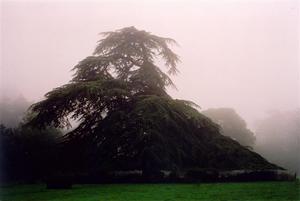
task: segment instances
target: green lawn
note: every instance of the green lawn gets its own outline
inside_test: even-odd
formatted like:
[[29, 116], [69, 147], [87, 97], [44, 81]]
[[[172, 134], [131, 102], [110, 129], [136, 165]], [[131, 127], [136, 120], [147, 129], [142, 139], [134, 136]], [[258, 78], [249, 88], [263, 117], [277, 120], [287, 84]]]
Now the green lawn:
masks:
[[203, 184], [119, 184], [97, 185], [76, 185], [70, 190], [47, 190], [44, 185], [26, 185], [1, 188], [1, 201], [151, 201], [223, 201], [274, 201], [299, 200], [300, 182], [258, 182], [256, 183], [225, 183]]

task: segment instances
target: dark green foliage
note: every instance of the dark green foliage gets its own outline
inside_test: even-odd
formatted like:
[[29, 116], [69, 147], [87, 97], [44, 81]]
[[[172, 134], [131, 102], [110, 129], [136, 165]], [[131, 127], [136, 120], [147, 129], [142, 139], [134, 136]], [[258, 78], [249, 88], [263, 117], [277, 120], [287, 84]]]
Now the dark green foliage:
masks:
[[28, 128], [20, 127], [12, 129], [4, 126], [0, 124], [0, 162], [1, 160], [0, 172], [1, 174], [0, 183], [15, 182], [31, 182], [43, 179], [46, 175], [50, 174], [55, 166], [55, 159], [58, 154], [58, 140], [61, 135], [59, 131], [55, 129], [46, 129], [42, 131], [37, 129]]
[[219, 134], [218, 126], [194, 109], [190, 101], [172, 99], [166, 92], [166, 87], [174, 85], [168, 75], [158, 68], [155, 64], [155, 59], [159, 57], [164, 60], [169, 74], [175, 74], [177, 70], [176, 65], [179, 60], [177, 55], [168, 47], [169, 43], [175, 43], [173, 39], [159, 37], [144, 31], [140, 31], [131, 26], [117, 31], [104, 33], [104, 38], [100, 40], [93, 56], [88, 57], [75, 66], [75, 73], [71, 82], [46, 94], [46, 99], [33, 105], [31, 109], [37, 114], [30, 121], [28, 125], [40, 127], [52, 126], [59, 127], [70, 127], [69, 119], [77, 120], [80, 124], [74, 130], [65, 135], [64, 140], [66, 166], [71, 170], [80, 172], [84, 170], [89, 172], [138, 169], [149, 175], [162, 169], [172, 170], [176, 171], [191, 167], [211, 167], [219, 169], [275, 169], [279, 167], [269, 163], [261, 157], [245, 148], [236, 142]]
[[228, 136], [240, 143], [241, 145], [249, 147], [253, 147], [255, 143], [255, 137], [253, 132], [247, 128], [246, 122], [238, 115], [234, 109], [230, 108], [217, 108], [215, 109], [210, 109], [200, 112], [202, 113], [206, 116], [212, 119], [213, 121], [221, 126], [221, 133], [226, 136]]

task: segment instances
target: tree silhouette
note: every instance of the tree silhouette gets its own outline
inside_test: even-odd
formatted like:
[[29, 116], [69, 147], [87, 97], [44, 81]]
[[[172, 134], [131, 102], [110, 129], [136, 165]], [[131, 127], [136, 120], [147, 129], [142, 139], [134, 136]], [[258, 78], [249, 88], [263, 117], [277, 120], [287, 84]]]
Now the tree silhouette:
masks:
[[[112, 32], [102, 33], [103, 37], [99, 42], [92, 56], [87, 57], [74, 67], [75, 73], [70, 83], [55, 89], [46, 94], [46, 99], [33, 105], [31, 109], [36, 114], [28, 124], [42, 128], [47, 126], [62, 127], [71, 127], [70, 119], [78, 121], [79, 125], [73, 130], [65, 135], [64, 142], [69, 151], [67, 162], [72, 163], [72, 167], [89, 169], [94, 168], [106, 170], [118, 170], [139, 169], [146, 173], [164, 169], [171, 170], [180, 170], [192, 167], [227, 169], [277, 169], [278, 167], [269, 163], [257, 154], [248, 150], [229, 138], [220, 135], [218, 126], [194, 108], [195, 104], [189, 101], [173, 99], [166, 93], [166, 87], [174, 85], [169, 75], [176, 74], [179, 57], [168, 46], [176, 43], [173, 39], [156, 36], [148, 32], [138, 30], [132, 26]], [[160, 69], [154, 62], [159, 58], [164, 61], [167, 73]]]

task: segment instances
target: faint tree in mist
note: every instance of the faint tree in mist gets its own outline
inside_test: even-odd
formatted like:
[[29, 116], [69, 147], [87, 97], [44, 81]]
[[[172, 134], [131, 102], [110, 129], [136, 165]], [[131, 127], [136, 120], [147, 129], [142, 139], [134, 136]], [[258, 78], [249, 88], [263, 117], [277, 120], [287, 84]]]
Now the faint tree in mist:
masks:
[[226, 136], [230, 137], [235, 140], [239, 142], [242, 145], [250, 147], [253, 147], [255, 143], [255, 136], [253, 132], [249, 129], [248, 130], [247, 125], [245, 121], [234, 109], [230, 108], [220, 108], [212, 109], [214, 108], [203, 111], [202, 112], [202, 113], [213, 120], [213, 121], [221, 126], [221, 133]]
[[256, 130], [257, 142], [255, 148], [255, 150], [264, 156], [271, 161], [284, 167], [291, 171], [296, 172], [299, 176], [300, 172], [300, 155], [299, 157], [300, 149], [300, 109], [295, 109], [297, 110], [283, 112], [277, 111], [270, 112], [267, 118], [266, 118], [259, 123]]
[[7, 127], [17, 127], [18, 125], [22, 120], [25, 115], [26, 111], [28, 108], [32, 103], [25, 99], [24, 96], [20, 95], [18, 97], [13, 99], [11, 98], [5, 97], [1, 97], [0, 100], [0, 123], [6, 126]]

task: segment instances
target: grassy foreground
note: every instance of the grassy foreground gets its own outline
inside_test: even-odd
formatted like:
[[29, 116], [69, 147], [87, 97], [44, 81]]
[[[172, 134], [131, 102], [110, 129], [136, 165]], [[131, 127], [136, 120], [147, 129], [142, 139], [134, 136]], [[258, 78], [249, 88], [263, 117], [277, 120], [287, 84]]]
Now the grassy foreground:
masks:
[[76, 185], [70, 190], [47, 190], [44, 185], [24, 185], [1, 188], [1, 201], [197, 201], [227, 201], [231, 200], [242, 201], [295, 201], [300, 200], [299, 194], [300, 190], [300, 182], [257, 182], [255, 183], [225, 183], [203, 184], [118, 184], [96, 185]]

